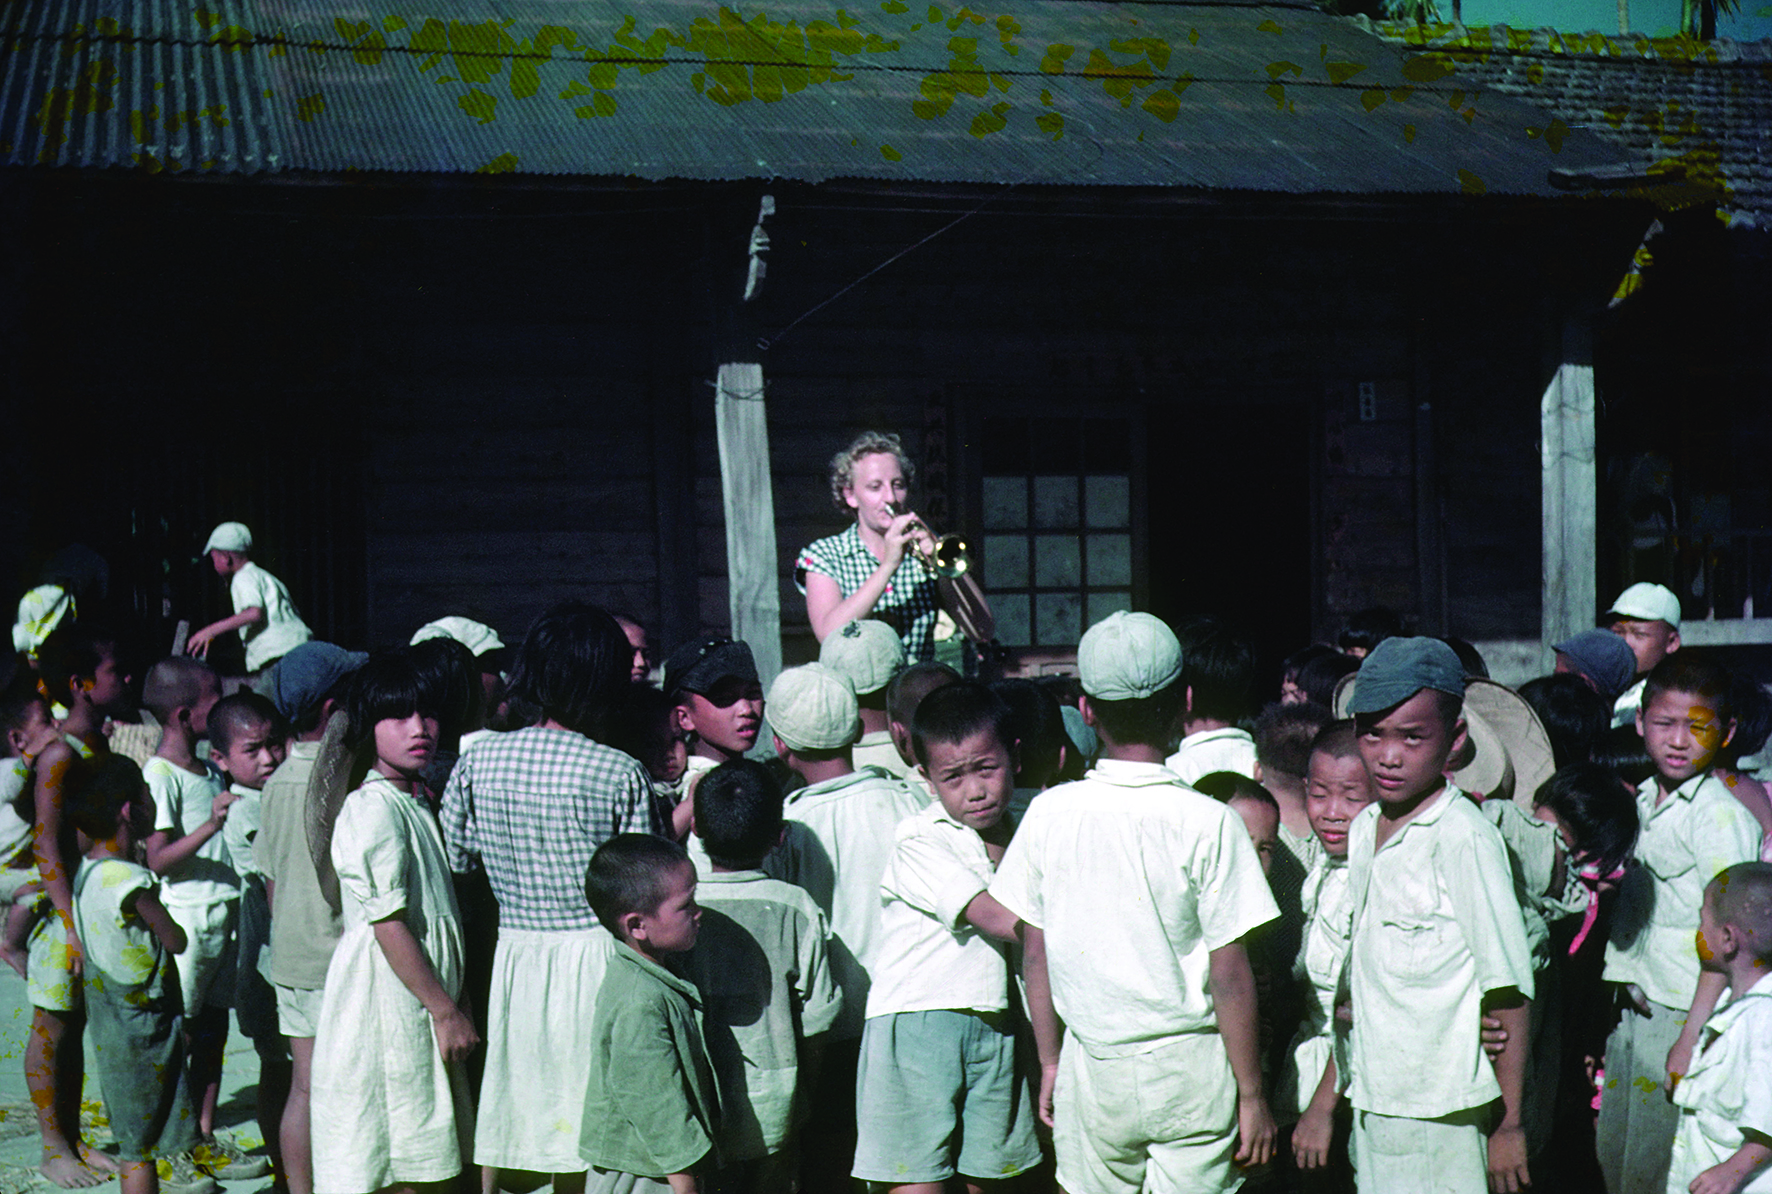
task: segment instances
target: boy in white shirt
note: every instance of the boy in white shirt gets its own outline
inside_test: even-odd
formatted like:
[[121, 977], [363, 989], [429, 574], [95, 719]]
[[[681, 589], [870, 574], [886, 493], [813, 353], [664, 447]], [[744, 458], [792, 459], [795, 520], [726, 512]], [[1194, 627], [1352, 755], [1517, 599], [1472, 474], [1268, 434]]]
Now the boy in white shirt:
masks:
[[1668, 1194], [1765, 1194], [1772, 1191], [1772, 864], [1753, 862], [1731, 866], [1707, 885], [1696, 944], [1703, 969], [1726, 976], [1731, 999], [1705, 1026], [1706, 1044], [1673, 1094], [1681, 1112], [1667, 1186]]
[[1668, 1097], [1695, 1053], [1701, 1032], [1726, 983], [1721, 972], [1702, 971], [1694, 943], [1706, 884], [1725, 867], [1759, 858], [1760, 828], [1753, 816], [1710, 771], [1715, 752], [1735, 733], [1735, 723], [1728, 704], [1731, 678], [1725, 669], [1684, 652], [1664, 659], [1648, 677], [1636, 723], [1656, 772], [1638, 788], [1639, 836], [1614, 907], [1603, 977], [1618, 986], [1619, 1021], [1608, 1039], [1596, 1145], [1610, 1194], [1662, 1194], [1679, 1113]]
[[230, 630], [238, 630], [245, 649], [245, 670], [253, 681], [292, 648], [312, 638], [312, 632], [297, 614], [284, 583], [251, 561], [252, 535], [244, 523], [226, 522], [215, 527], [204, 548], [218, 574], [228, 581], [235, 614], [196, 631], [187, 639], [187, 653], [200, 658], [206, 658], [211, 641]]
[[899, 756], [892, 737], [887, 706], [888, 685], [907, 662], [902, 638], [894, 628], [879, 620], [865, 619], [844, 624], [822, 641], [818, 661], [849, 681], [858, 701], [862, 734], [851, 750], [856, 766], [874, 765], [902, 778], [907, 769]]
[[1018, 1072], [1015, 1024], [1009, 1005], [1009, 974], [1003, 946], [979, 931], [1014, 926], [986, 891], [1012, 831], [1005, 817], [1014, 788], [1016, 765], [1010, 707], [983, 685], [964, 681], [938, 689], [920, 704], [913, 725], [914, 750], [940, 801], [901, 822], [881, 885], [880, 935], [869, 991], [857, 1084], [858, 1143], [853, 1177], [887, 1186], [891, 1194], [942, 1194], [946, 1183], [960, 1175], [969, 1194], [1035, 1167], [1041, 1158], [1026, 1074]]
[[1176, 635], [1182, 650], [1181, 686], [1184, 691], [1181, 743], [1165, 764], [1187, 784], [1217, 771], [1228, 771], [1258, 780], [1254, 737], [1235, 723], [1246, 714], [1255, 673], [1253, 648], [1246, 636], [1211, 618], [1200, 617], [1183, 624]]
[[[1351, 1151], [1359, 1188], [1378, 1192], [1430, 1190], [1452, 1194], [1516, 1191], [1530, 1182], [1521, 1113], [1533, 976], [1525, 926], [1504, 841], [1463, 792], [1445, 779], [1449, 761], [1467, 737], [1462, 712], [1465, 671], [1451, 647], [1436, 638], [1387, 638], [1362, 663], [1350, 702], [1364, 763], [1378, 798], [1353, 821], [1349, 837], [1349, 890], [1354, 911], [1347, 969], [1354, 1016], [1347, 1064], [1354, 1117]], [[1493, 1062], [1485, 1055], [1478, 1031], [1485, 1010], [1501, 1022], [1509, 1038]]]
[[1174, 1194], [1236, 1189], [1243, 1179], [1234, 1167], [1263, 1165], [1270, 1156], [1276, 1127], [1262, 1090], [1254, 981], [1243, 939], [1278, 914], [1244, 825], [1229, 808], [1181, 784], [1161, 763], [1183, 699], [1181, 648], [1171, 630], [1150, 615], [1119, 612], [1094, 625], [1077, 649], [1084, 717], [1099, 735], [1102, 759], [1083, 780], [1051, 788], [1034, 801], [1000, 864], [989, 894], [1022, 923], [1028, 1003], [1042, 1065], [1039, 1115], [1053, 1127], [1058, 1181], [1071, 1194]]

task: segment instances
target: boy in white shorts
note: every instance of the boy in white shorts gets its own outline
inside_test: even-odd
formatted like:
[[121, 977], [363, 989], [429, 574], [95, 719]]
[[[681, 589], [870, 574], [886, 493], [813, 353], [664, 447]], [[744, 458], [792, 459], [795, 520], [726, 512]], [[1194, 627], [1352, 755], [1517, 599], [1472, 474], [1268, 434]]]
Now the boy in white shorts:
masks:
[[[1083, 780], [1050, 788], [1033, 803], [1005, 854], [988, 894], [1022, 922], [1029, 1010], [1043, 1066], [1039, 1114], [1054, 1130], [1058, 1182], [1071, 1194], [1169, 1194], [1235, 1190], [1242, 1182], [1236, 1166], [1266, 1163], [1276, 1128], [1262, 1089], [1254, 981], [1243, 939], [1279, 914], [1242, 821], [1229, 808], [1183, 785], [1162, 763], [1183, 702], [1181, 649], [1172, 631], [1151, 615], [1115, 613], [1088, 630], [1078, 648], [1083, 714], [1099, 735], [1103, 758]], [[1054, 1012], [1064, 1023], [1062, 1048]]]
[[247, 678], [256, 681], [264, 671], [296, 646], [312, 639], [312, 631], [300, 618], [282, 581], [250, 560], [253, 542], [250, 530], [240, 522], [225, 522], [216, 527], [203, 548], [218, 574], [228, 581], [235, 614], [195, 631], [187, 641], [187, 653], [200, 658], [206, 657], [211, 641], [230, 630], [238, 630], [244, 647]]

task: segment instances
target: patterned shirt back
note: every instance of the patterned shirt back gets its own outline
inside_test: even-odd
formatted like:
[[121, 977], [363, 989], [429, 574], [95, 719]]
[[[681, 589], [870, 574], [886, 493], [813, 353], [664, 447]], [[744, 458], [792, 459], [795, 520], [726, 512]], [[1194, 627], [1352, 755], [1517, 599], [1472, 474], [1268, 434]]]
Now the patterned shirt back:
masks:
[[598, 923], [584, 896], [585, 868], [598, 845], [623, 832], [666, 834], [646, 771], [632, 757], [571, 731], [533, 727], [476, 741], [458, 760], [444, 793], [441, 820], [450, 866], [457, 874], [471, 870], [476, 860], [483, 866], [498, 902], [501, 927], [532, 931], [565, 931], [591, 929]]

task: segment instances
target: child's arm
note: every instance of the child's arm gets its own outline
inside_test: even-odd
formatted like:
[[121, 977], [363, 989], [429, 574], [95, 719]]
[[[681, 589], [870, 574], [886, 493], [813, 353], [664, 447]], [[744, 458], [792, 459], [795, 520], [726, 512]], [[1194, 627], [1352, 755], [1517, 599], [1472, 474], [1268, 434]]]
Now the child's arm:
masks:
[[694, 1175], [689, 1173], [668, 1174], [664, 1179], [673, 1194], [700, 1194], [702, 1188], [698, 1178]]
[[982, 891], [966, 905], [963, 916], [980, 933], [1006, 943], [1015, 943], [1018, 939], [1018, 926], [1022, 923], [1018, 917], [1006, 908], [986, 891]]
[[1510, 1194], [1530, 1186], [1526, 1140], [1521, 1119], [1522, 1102], [1528, 1053], [1530, 1002], [1509, 988], [1487, 993], [1484, 999], [1484, 1010], [1501, 1025], [1506, 1034], [1506, 1044], [1490, 1058], [1503, 1099], [1503, 1118], [1488, 1140], [1488, 1168], [1491, 1191]]
[[1214, 1003], [1216, 1019], [1236, 1079], [1238, 1095], [1239, 1146], [1234, 1158], [1239, 1165], [1257, 1166], [1268, 1162], [1277, 1128], [1263, 1093], [1259, 1058], [1257, 1001], [1254, 977], [1242, 939], [1210, 951], [1208, 984]]
[[1320, 1081], [1307, 1108], [1296, 1124], [1292, 1138], [1292, 1147], [1297, 1166], [1302, 1170], [1327, 1166], [1334, 1133], [1334, 1113], [1340, 1101], [1335, 1060], [1331, 1052]]
[[221, 831], [229, 806], [239, 799], [233, 791], [225, 790], [214, 798], [211, 817], [190, 833], [175, 837], [172, 830], [165, 829], [157, 830], [148, 836], [144, 842], [148, 868], [157, 875], [163, 876], [195, 855], [204, 844]]
[[1039, 1119], [1049, 1127], [1054, 1126], [1054, 1098], [1063, 1031], [1052, 1000], [1043, 929], [1024, 922], [1019, 922], [1022, 947], [1022, 974], [1026, 989], [1029, 1019], [1035, 1040], [1037, 1054], [1041, 1069], [1038, 1109]]
[[1673, 1090], [1688, 1070], [1702, 1029], [1708, 1021], [1728, 983], [1727, 975], [1719, 971], [1701, 971], [1696, 992], [1685, 1024], [1666, 1058], [1668, 1090]]
[[1736, 1194], [1747, 1181], [1772, 1161], [1772, 1148], [1756, 1140], [1749, 1140], [1724, 1162], [1700, 1173], [1687, 1187], [1692, 1194]]
[[252, 606], [198, 630], [188, 637], [186, 649], [187, 654], [206, 659], [209, 643], [222, 635], [246, 626], [262, 624], [266, 620], [263, 607]]
[[142, 890], [133, 896], [128, 907], [132, 906], [135, 913], [166, 949], [174, 954], [182, 954], [188, 945], [186, 933], [169, 915], [152, 890]]
[[44, 748], [37, 758], [34, 798], [35, 810], [32, 843], [40, 878], [51, 899], [56, 915], [60, 916], [69, 941], [72, 974], [79, 975], [83, 967], [83, 951], [73, 916], [71, 883], [62, 854], [62, 792], [68, 772], [74, 761], [74, 752], [65, 742], [57, 741]]
[[373, 924], [376, 940], [394, 973], [432, 1016], [434, 1032], [441, 1057], [447, 1062], [464, 1059], [480, 1044], [480, 1039], [470, 1019], [460, 1006], [448, 996], [423, 950], [400, 914]]

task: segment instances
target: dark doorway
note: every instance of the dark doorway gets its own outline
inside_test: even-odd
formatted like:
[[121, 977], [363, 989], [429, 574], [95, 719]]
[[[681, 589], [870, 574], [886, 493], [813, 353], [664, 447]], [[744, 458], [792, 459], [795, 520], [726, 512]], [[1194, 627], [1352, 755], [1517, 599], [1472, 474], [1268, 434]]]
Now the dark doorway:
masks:
[[1256, 696], [1263, 701], [1277, 698], [1279, 660], [1312, 640], [1312, 594], [1311, 403], [1294, 400], [1252, 404], [1245, 397], [1220, 403], [1194, 401], [1150, 407], [1147, 424], [1148, 577], [1151, 612], [1169, 622], [1206, 613], [1239, 626], [1254, 639], [1258, 663]]

